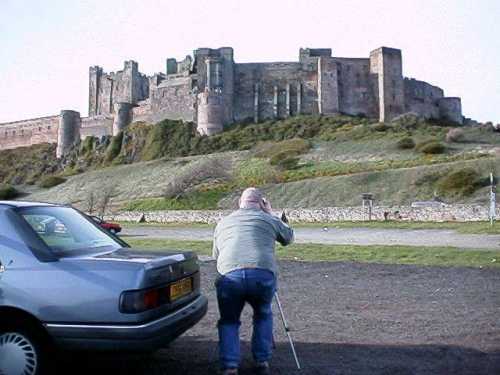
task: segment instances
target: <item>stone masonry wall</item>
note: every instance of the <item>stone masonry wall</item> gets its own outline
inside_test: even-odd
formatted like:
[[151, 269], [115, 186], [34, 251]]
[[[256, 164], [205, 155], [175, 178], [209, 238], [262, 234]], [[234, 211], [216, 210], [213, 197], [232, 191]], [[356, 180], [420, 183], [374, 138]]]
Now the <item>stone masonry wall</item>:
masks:
[[81, 119], [81, 128], [80, 132], [82, 140], [89, 136], [101, 137], [112, 134], [113, 116], [100, 115], [99, 116], [87, 117]]
[[417, 113], [424, 118], [438, 119], [440, 116], [438, 100], [444, 96], [443, 90], [426, 82], [413, 79], [405, 78], [404, 82], [405, 96], [405, 111]]
[[[415, 208], [407, 206], [381, 207], [373, 207], [372, 220], [384, 221], [384, 212], [390, 212], [389, 220], [433, 222], [456, 221], [460, 222], [475, 221], [483, 221], [488, 220], [488, 208], [484, 206], [464, 205], [449, 205], [441, 207], [431, 207]], [[231, 210], [214, 210], [212, 211], [164, 211], [142, 212], [123, 212], [108, 217], [112, 220], [137, 222], [143, 215], [145, 222], [170, 223], [215, 223], [232, 212]], [[288, 216], [292, 222], [312, 223], [317, 222], [360, 221], [368, 221], [368, 212], [361, 207], [327, 207], [316, 209], [294, 209], [286, 210]], [[500, 218], [500, 206], [497, 206], [496, 215]]]
[[342, 113], [353, 115], [364, 115], [368, 117], [377, 118], [379, 114], [378, 99], [378, 92], [370, 74], [370, 59], [335, 58], [338, 68], [338, 78], [340, 109]]
[[45, 143], [56, 143], [59, 123], [59, 115], [51, 116], [0, 124], [0, 149], [7, 149], [30, 146], [34, 144]]
[[[257, 98], [258, 120], [278, 118], [283, 118], [300, 113], [318, 114], [317, 97], [317, 71], [303, 70], [301, 63], [277, 63], [257, 63], [235, 64], [234, 120], [238, 122], [254, 118], [255, 110], [255, 94]], [[296, 104], [300, 101], [300, 110]], [[301, 98], [297, 99], [300, 94]]]

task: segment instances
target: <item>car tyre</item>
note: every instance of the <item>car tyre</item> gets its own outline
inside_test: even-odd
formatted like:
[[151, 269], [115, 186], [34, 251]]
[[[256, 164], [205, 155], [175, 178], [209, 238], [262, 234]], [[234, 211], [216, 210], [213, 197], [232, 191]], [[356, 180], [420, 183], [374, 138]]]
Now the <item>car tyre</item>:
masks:
[[0, 374], [12, 374], [35, 375], [41, 375], [45, 373], [46, 359], [45, 351], [43, 348], [43, 337], [35, 330], [19, 326], [6, 327], [0, 331]]

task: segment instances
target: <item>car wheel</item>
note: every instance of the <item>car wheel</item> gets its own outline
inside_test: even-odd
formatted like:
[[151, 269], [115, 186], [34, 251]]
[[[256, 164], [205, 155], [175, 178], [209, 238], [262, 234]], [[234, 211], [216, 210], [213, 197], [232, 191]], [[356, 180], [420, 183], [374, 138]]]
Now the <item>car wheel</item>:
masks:
[[41, 370], [43, 361], [41, 346], [36, 334], [33, 334], [26, 330], [20, 329], [15, 329], [0, 332], [0, 374], [12, 374], [35, 375], [41, 374]]

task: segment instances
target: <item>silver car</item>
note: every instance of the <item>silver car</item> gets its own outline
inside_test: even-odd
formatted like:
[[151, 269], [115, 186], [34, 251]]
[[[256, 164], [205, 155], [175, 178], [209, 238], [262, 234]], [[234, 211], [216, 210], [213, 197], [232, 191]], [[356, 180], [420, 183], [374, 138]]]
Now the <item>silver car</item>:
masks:
[[0, 375], [28, 375], [41, 373], [47, 364], [47, 350], [52, 348], [104, 350], [109, 349], [151, 351], [164, 346], [198, 322], [207, 312], [207, 298], [200, 293], [200, 278], [196, 255], [189, 252], [150, 252], [132, 249], [124, 241], [102, 229], [86, 216], [71, 207], [29, 202], [0, 201]]

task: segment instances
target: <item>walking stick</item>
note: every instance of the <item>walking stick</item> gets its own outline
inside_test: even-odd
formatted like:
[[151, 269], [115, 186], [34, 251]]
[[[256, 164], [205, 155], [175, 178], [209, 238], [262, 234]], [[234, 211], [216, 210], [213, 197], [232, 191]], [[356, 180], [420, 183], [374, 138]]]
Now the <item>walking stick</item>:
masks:
[[281, 317], [283, 323], [284, 329], [288, 337], [291, 348], [296, 364], [298, 370], [302, 369], [301, 368], [295, 349], [294, 345], [287, 322], [284, 315], [283, 311], [278, 294], [279, 293], [275, 292], [275, 297]]

